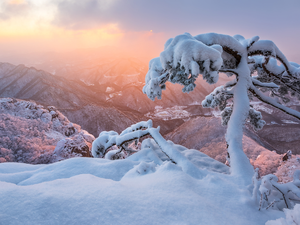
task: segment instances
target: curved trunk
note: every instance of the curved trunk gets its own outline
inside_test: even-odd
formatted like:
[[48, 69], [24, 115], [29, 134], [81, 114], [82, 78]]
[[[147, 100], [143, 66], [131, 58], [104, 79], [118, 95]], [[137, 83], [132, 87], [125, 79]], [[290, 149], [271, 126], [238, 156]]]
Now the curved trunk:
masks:
[[248, 91], [247, 91], [251, 83], [250, 71], [247, 64], [247, 56], [243, 56], [237, 70], [238, 75], [237, 80], [238, 80], [234, 90], [233, 111], [228, 124], [226, 136], [226, 140], [228, 145], [228, 152], [230, 156], [230, 160], [231, 174], [241, 180], [243, 184], [247, 185], [252, 183], [252, 179], [254, 172], [253, 166], [250, 163], [249, 159], [243, 151], [242, 141], [243, 135], [243, 128], [246, 120], [248, 116], [250, 104], [249, 102]]

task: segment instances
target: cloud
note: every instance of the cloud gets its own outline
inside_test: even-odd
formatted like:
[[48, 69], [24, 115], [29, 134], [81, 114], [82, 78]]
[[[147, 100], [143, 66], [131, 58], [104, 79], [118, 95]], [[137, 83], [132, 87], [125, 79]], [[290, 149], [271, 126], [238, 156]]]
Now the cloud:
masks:
[[115, 2], [112, 0], [87, 0], [83, 1], [73, 0], [64, 0], [57, 3], [57, 14], [53, 21], [53, 24], [67, 29], [80, 30], [96, 28], [107, 24], [108, 23], [113, 23], [114, 19], [111, 15], [110, 10], [110, 6]]
[[56, 26], [69, 30], [79, 30], [98, 29], [107, 24], [114, 24], [125, 33], [144, 32], [152, 30], [155, 33], [163, 33], [170, 37], [186, 32], [196, 35], [202, 33], [212, 32], [228, 34], [231, 35], [240, 34], [248, 38], [258, 35], [263, 39], [268, 39], [272, 40], [284, 51], [297, 53], [292, 43], [297, 44], [300, 38], [300, 31], [297, 27], [300, 20], [300, 16], [299, 12], [300, 4], [300, 0], [254, 0], [250, 1], [242, 0], [87, 0], [83, 1], [73, 0], [59, 0], [56, 6], [57, 10], [52, 23]]
[[285, 1], [277, 0], [255, 0], [251, 1], [237, 0], [184, 0], [87, 0], [83, 1], [73, 0], [62, 0], [57, 5], [57, 14], [53, 24], [69, 29], [89, 29], [92, 27], [98, 27], [107, 23], [117, 23], [121, 29], [132, 31], [145, 31], [152, 30], [155, 32], [170, 32], [168, 33], [178, 32], [206, 30], [245, 30], [247, 27], [255, 30], [273, 30], [281, 26], [283, 27], [288, 26], [290, 22], [294, 24], [296, 19], [300, 19], [299, 14], [300, 0], [289, 0]]
[[24, 0], [8, 0], [10, 1], [5, 1], [1, 3], [0, 4], [0, 20], [7, 20], [13, 17], [20, 16], [26, 16], [28, 13], [31, 7], [31, 4]]
[[9, 0], [8, 3], [8, 4], [13, 5], [19, 5], [26, 4], [24, 5], [28, 4], [26, 0]]
[[[247, 38], [253, 36], [258, 35], [263, 39], [273, 40], [283, 52], [290, 52], [298, 56], [296, 45], [300, 38], [300, 32], [298, 24], [300, 20], [299, 10], [300, 6], [300, 0], [254, 0], [250, 1], [242, 0], [0, 0], [0, 38], [3, 39], [4, 33], [11, 34], [5, 36], [10, 37], [14, 35], [19, 38], [26, 37], [30, 34], [35, 37], [40, 37], [46, 40], [54, 38], [49, 34], [54, 34], [53, 30], [59, 30], [55, 38], [74, 36], [72, 43], [79, 46], [83, 43], [85, 47], [90, 41], [89, 36], [96, 42], [93, 38], [99, 36], [99, 43], [105, 45], [106, 41], [113, 45], [113, 40], [123, 47], [128, 45], [128, 49], [137, 51], [146, 48], [148, 54], [159, 52], [168, 38], [184, 32], [189, 32], [193, 35], [209, 32], [225, 33], [230, 35], [241, 34]], [[59, 46], [63, 49], [68, 41], [64, 39]], [[87, 37], [80, 36], [78, 32], [88, 32]], [[45, 48], [49, 44], [41, 44]], [[152, 34], [146, 33], [152, 30]], [[104, 39], [102, 32], [106, 35]]]

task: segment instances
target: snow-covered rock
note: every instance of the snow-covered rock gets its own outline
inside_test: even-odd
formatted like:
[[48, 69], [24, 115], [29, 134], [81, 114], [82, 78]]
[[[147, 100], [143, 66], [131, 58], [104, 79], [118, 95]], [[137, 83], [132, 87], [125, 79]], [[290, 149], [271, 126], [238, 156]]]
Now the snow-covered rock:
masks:
[[27, 101], [10, 98], [0, 98], [0, 162], [23, 162], [36, 164], [53, 162], [72, 157], [81, 156], [90, 157], [90, 149], [94, 136], [83, 130], [79, 125], [72, 123], [61, 113], [54, 106], [44, 107], [32, 101]]

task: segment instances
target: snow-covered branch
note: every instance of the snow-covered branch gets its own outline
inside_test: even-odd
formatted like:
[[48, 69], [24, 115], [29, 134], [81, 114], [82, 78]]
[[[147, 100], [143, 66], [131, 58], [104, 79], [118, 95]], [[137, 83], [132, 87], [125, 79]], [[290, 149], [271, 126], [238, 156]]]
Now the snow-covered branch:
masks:
[[279, 88], [279, 86], [272, 82], [270, 83], [265, 83], [258, 80], [252, 77], [252, 81], [253, 85], [255, 85], [257, 87], [273, 88]]
[[[270, 58], [268, 56], [263, 64], [262, 62], [262, 67], [264, 70], [268, 75], [270, 77], [276, 78], [277, 80], [281, 85], [286, 87], [299, 95], [300, 95], [300, 83], [299, 81], [300, 75], [298, 77], [291, 76], [287, 76], [286, 71], [281, 67], [276, 65], [276, 60], [270, 60]], [[285, 94], [287, 94], [287, 90], [284, 92], [282, 92], [283, 96]], [[299, 74], [300, 74], [300, 70], [299, 69]]]
[[285, 56], [273, 42], [268, 40], [259, 40], [250, 47], [248, 51], [248, 56], [261, 55], [265, 56], [266, 57], [273, 57], [277, 59], [282, 63], [285, 68], [287, 73], [289, 76], [298, 77], [300, 76], [300, 70], [299, 70], [289, 62]]
[[168, 80], [173, 83], [178, 83], [184, 86], [183, 92], [191, 92], [196, 86], [195, 82], [200, 73], [206, 81], [211, 84], [217, 82], [219, 76], [218, 71], [221, 67], [223, 63], [221, 55], [223, 51], [222, 47], [219, 45], [208, 46], [194, 38], [188, 33], [177, 36], [173, 39], [168, 40], [165, 46], [165, 50], [160, 54], [160, 58], [155, 58], [150, 61], [148, 72], [145, 79], [146, 83], [142, 91], [152, 100], [156, 98], [161, 99], [161, 92], [165, 87], [164, 83]]
[[202, 106], [206, 108], [212, 108], [219, 107], [220, 111], [224, 110], [227, 104], [227, 100], [231, 99], [233, 96], [233, 91], [232, 89], [228, 90], [224, 86], [220, 86], [220, 87], [215, 88], [213, 92], [210, 95], [206, 96], [205, 100], [202, 101]]
[[220, 45], [226, 54], [222, 54], [223, 61], [224, 61], [225, 68], [234, 69], [232, 68], [237, 68], [241, 60], [242, 54], [244, 51], [244, 49], [237, 39], [228, 35], [213, 33], [209, 33], [205, 34], [201, 34], [194, 37], [196, 39], [209, 46], [214, 45]]
[[[201, 178], [208, 174], [204, 171], [199, 170], [196, 166], [176, 149], [165, 140], [159, 132], [159, 128], [152, 128], [152, 121], [148, 120], [137, 123], [126, 129], [119, 135], [113, 131], [107, 132], [105, 131], [100, 133], [99, 137], [93, 142], [92, 147], [92, 155], [97, 158], [101, 157], [105, 157], [107, 159], [119, 159], [115, 156], [122, 153], [122, 149], [126, 151], [126, 147], [123, 147], [124, 144], [148, 135], [150, 135], [157, 144], [163, 153], [174, 163], [181, 167], [183, 171], [196, 178]], [[119, 149], [108, 150], [114, 146], [117, 146]]]
[[278, 109], [279, 109], [287, 114], [288, 114], [298, 119], [300, 119], [300, 112], [297, 111], [280, 104], [273, 99], [267, 96], [260, 92], [253, 84], [249, 89], [250, 92], [253, 93], [254, 96], [263, 102], [273, 106], [274, 107]]
[[119, 135], [117, 132], [113, 131], [108, 131], [110, 132], [105, 131], [101, 132], [98, 138], [93, 142], [92, 147], [92, 154], [93, 156], [98, 158], [100, 157], [104, 157], [108, 151], [111, 147], [116, 146], [125, 150], [127, 150], [122, 146], [125, 144], [131, 142], [135, 140], [143, 137], [147, 135], [149, 135], [149, 130], [152, 126], [152, 122], [153, 121], [149, 120], [147, 122], [143, 121], [136, 124], [126, 129]]
[[282, 183], [276, 183], [278, 182], [278, 178], [274, 175], [270, 174], [263, 177], [259, 189], [261, 196], [260, 205], [259, 210], [263, 208], [267, 209], [270, 208], [282, 210], [284, 208], [292, 208], [295, 204], [300, 202], [300, 190], [298, 184], [299, 186], [299, 175], [300, 171], [298, 169], [294, 174], [294, 179], [292, 182], [286, 183], [280, 184]]

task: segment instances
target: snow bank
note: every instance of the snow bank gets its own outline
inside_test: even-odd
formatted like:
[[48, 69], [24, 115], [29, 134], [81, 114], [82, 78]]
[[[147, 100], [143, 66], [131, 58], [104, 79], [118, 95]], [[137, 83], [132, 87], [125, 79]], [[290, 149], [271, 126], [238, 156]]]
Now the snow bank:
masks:
[[18, 163], [0, 163], [0, 212], [1, 224], [60, 224], [140, 224], [207, 224], [254, 225], [265, 224], [266, 221], [277, 219], [284, 216], [283, 212], [271, 211], [259, 212], [256, 206], [249, 200], [251, 195], [248, 191], [237, 186], [230, 176], [220, 173], [213, 173], [202, 179], [196, 179], [183, 172], [179, 166], [167, 161], [159, 165], [149, 162], [139, 162], [128, 159], [111, 161], [95, 158], [74, 158], [47, 165], [40, 165], [36, 166]]

